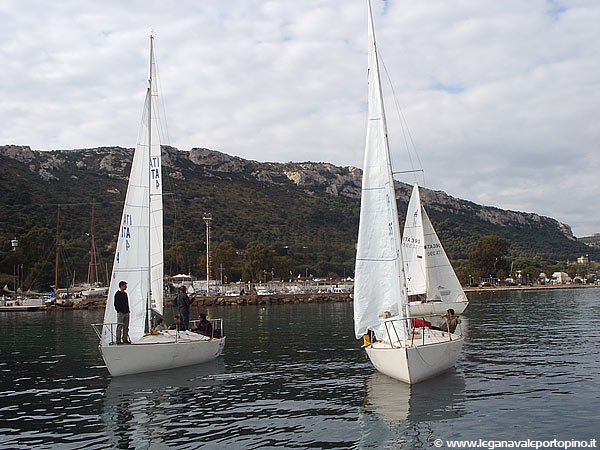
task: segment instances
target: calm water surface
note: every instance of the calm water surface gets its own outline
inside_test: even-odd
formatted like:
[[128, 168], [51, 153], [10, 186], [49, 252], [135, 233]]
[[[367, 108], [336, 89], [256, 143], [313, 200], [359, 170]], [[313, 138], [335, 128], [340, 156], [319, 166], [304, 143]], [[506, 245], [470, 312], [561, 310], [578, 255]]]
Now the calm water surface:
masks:
[[61, 311], [0, 314], [0, 448], [275, 448], [433, 448], [434, 439], [590, 439], [600, 437], [600, 289], [575, 290], [470, 294], [471, 304], [463, 317], [467, 339], [457, 367], [441, 377], [410, 387], [375, 372], [353, 335], [352, 304], [285, 305], [209, 308], [209, 315], [224, 318], [228, 339], [224, 355], [213, 363], [170, 371], [110, 379], [96, 348], [98, 341], [88, 323], [101, 321], [103, 311]]

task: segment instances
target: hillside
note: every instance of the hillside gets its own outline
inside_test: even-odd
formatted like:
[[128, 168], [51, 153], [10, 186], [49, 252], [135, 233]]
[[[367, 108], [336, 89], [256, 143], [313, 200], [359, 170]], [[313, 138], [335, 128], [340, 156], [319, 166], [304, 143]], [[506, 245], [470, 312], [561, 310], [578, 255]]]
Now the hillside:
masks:
[[600, 233], [596, 233], [591, 236], [584, 237], [578, 238], [578, 241], [583, 243], [591, 247], [598, 248], [600, 248]]
[[[253, 242], [269, 245], [280, 258], [288, 257], [289, 271], [325, 275], [329, 272], [351, 274], [353, 270], [354, 246], [356, 240], [360, 199], [361, 170], [353, 167], [339, 167], [325, 163], [260, 163], [201, 148], [185, 151], [163, 146], [163, 189], [170, 194], [165, 197], [165, 247], [178, 254], [170, 255], [168, 272], [198, 270], [203, 266], [194, 259], [202, 255], [205, 229], [202, 214], [212, 212], [212, 242], [231, 241], [238, 252]], [[2, 240], [0, 272], [12, 273], [12, 260], [8, 254], [12, 237], [21, 238], [34, 227], [46, 228], [55, 234], [57, 207], [61, 209], [61, 238], [75, 246], [78, 253], [85, 253], [90, 225], [91, 201], [95, 202], [95, 237], [104, 259], [111, 262], [133, 150], [118, 147], [59, 151], [35, 151], [23, 146], [2, 146], [0, 150], [0, 186], [4, 194], [1, 200], [3, 215], [0, 236]], [[569, 226], [550, 218], [528, 213], [508, 211], [484, 206], [449, 196], [442, 192], [422, 189], [421, 197], [451, 259], [466, 259], [473, 244], [483, 235], [494, 234], [509, 239], [513, 256], [533, 257], [537, 256], [559, 260], [572, 259], [586, 253], [595, 259], [600, 258], [600, 249], [587, 246], [573, 237]], [[411, 186], [397, 182], [398, 209], [403, 222]], [[51, 244], [49, 249], [37, 249], [40, 260], [53, 252]]]

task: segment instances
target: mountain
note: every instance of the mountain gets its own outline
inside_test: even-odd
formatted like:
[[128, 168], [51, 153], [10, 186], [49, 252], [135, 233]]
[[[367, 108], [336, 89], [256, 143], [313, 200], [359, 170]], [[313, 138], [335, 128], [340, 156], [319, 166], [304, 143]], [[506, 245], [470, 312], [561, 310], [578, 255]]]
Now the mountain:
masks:
[[[247, 160], [204, 148], [182, 151], [166, 145], [163, 149], [163, 190], [168, 194], [165, 198], [165, 245], [167, 249], [180, 243], [171, 263], [178, 266], [172, 270], [187, 271], [179, 256], [186, 252], [186, 243], [193, 244], [195, 253], [203, 252], [205, 225], [201, 215], [212, 212], [211, 242], [231, 241], [237, 250], [243, 250], [251, 241], [279, 248], [276, 256], [292, 258], [290, 270], [297, 274], [302, 266], [307, 274], [323, 275], [329, 272], [352, 274], [360, 201], [361, 170], [354, 167], [340, 167], [326, 163], [269, 163]], [[1, 201], [3, 216], [0, 232], [5, 257], [10, 248], [10, 238], [23, 236], [36, 226], [55, 231], [57, 208], [61, 209], [60, 223], [61, 239], [78, 243], [79, 253], [84, 252], [90, 226], [91, 202], [95, 202], [95, 237], [101, 253], [111, 262], [133, 150], [119, 147], [71, 150], [35, 151], [26, 146], [0, 146], [0, 184], [3, 194]], [[502, 210], [451, 197], [440, 191], [422, 189], [421, 198], [451, 259], [466, 259], [475, 242], [483, 235], [494, 234], [510, 240], [512, 256], [549, 258], [559, 260], [572, 259], [586, 253], [593, 259], [600, 259], [600, 249], [587, 246], [573, 237], [570, 227], [551, 218], [529, 213]], [[398, 182], [396, 186], [398, 205], [402, 221], [412, 186]], [[11, 273], [12, 269], [5, 263], [0, 272]]]
[[578, 238], [578, 242], [579, 241], [591, 247], [600, 248], [600, 233], [596, 233], [591, 236], [584, 237]]

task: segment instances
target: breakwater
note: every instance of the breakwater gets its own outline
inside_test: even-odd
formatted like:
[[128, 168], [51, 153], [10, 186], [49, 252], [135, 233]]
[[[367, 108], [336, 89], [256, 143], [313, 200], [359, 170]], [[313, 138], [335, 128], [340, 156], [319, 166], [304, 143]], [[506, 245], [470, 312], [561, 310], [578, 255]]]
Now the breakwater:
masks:
[[[194, 303], [198, 306], [233, 306], [256, 305], [296, 304], [325, 303], [349, 303], [353, 301], [353, 293], [303, 293], [301, 294], [278, 294], [231, 296], [197, 296]], [[464, 287], [466, 293], [494, 291], [530, 291], [576, 289], [600, 288], [598, 285], [569, 284], [571, 285], [498, 286], [482, 287]], [[104, 308], [106, 304], [106, 297], [101, 298], [85, 299], [81, 301], [70, 301], [62, 305], [51, 306], [55, 308], [90, 309]], [[169, 307], [173, 302], [174, 297], [164, 297], [165, 307]]]
[[[257, 295], [196, 297], [194, 304], [198, 306], [232, 306], [255, 305], [296, 304], [325, 303], [349, 303], [353, 301], [353, 293], [307, 293], [305, 294], [279, 294]], [[67, 304], [63, 306], [53, 306], [57, 308], [89, 309], [100, 308], [104, 308], [106, 304], [106, 297], [84, 300]], [[170, 306], [173, 302], [174, 297], [165, 297], [164, 300], [165, 307]]]
[[330, 303], [334, 302], [343, 303], [347, 303], [352, 302], [353, 297], [352, 293], [312, 293], [308, 294], [280, 294], [258, 295], [230, 296], [198, 297], [195, 301], [200, 306], [224, 306], [229, 305], [233, 306], [250, 305], [292, 304], [311, 303]]

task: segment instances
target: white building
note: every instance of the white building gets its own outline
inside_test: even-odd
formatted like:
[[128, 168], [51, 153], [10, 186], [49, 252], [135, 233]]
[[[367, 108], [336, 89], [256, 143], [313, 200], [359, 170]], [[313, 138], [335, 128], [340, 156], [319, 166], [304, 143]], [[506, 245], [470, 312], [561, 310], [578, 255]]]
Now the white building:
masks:
[[554, 272], [552, 275], [552, 280], [553, 284], [567, 284], [572, 282], [572, 280], [567, 273], [563, 272]]

